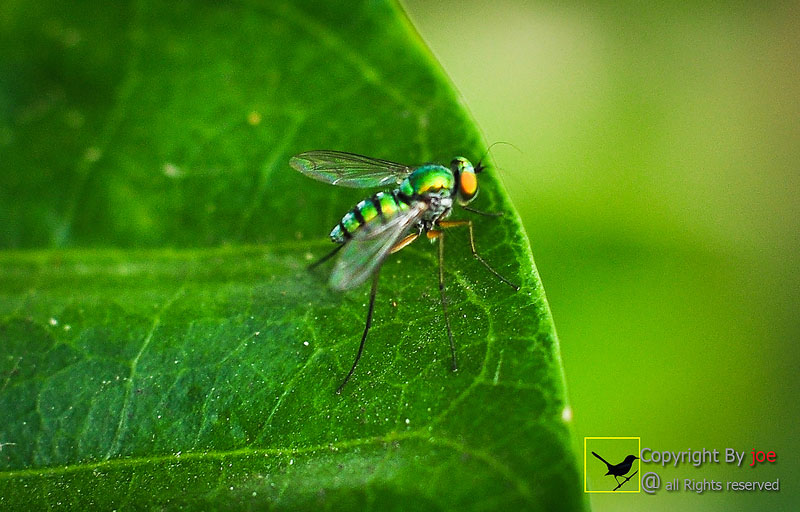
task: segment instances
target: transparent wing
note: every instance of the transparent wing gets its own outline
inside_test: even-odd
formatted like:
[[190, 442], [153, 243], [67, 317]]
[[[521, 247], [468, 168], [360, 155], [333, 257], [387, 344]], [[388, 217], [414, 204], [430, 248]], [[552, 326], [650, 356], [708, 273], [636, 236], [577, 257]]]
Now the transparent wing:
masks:
[[334, 289], [343, 290], [354, 288], [369, 278], [385, 259], [395, 245], [416, 223], [428, 208], [426, 203], [418, 202], [385, 223], [372, 226], [366, 226], [356, 233], [353, 239], [347, 242], [334, 267], [330, 280], [330, 284]]
[[290, 158], [290, 165], [299, 172], [314, 179], [335, 185], [354, 188], [364, 188], [377, 187], [399, 183], [413, 171], [413, 167], [393, 162], [345, 152], [325, 150], [305, 152]]

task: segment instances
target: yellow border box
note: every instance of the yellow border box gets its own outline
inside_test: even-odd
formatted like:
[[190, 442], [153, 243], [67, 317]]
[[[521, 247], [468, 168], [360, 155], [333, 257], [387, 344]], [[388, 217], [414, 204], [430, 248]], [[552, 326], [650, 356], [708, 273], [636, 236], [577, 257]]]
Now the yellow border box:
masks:
[[[620, 490], [616, 491], [610, 490], [588, 490], [588, 477], [586, 468], [587, 454], [587, 440], [591, 439], [594, 440], [629, 440], [636, 439], [638, 442], [637, 458], [641, 455], [641, 437], [584, 437], [584, 451], [583, 455], [584, 461], [584, 493], [611, 493], [615, 494], [628, 493], [641, 493], [641, 473], [637, 479], [639, 486], [637, 490]], [[641, 472], [641, 459], [639, 459], [639, 471]]]

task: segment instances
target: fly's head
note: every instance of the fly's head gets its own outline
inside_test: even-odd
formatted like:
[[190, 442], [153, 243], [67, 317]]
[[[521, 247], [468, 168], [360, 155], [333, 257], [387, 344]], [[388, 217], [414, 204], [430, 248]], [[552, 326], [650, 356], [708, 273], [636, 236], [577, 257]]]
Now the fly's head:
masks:
[[456, 179], [456, 198], [458, 203], [463, 206], [467, 205], [477, 196], [478, 192], [477, 173], [481, 172], [484, 168], [479, 164], [476, 169], [470, 161], [463, 157], [456, 157], [451, 162], [450, 167]]

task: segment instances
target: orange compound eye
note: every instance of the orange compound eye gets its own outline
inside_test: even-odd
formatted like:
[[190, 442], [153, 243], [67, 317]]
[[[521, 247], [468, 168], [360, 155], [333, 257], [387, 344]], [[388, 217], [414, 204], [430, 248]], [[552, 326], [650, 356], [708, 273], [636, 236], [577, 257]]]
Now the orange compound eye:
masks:
[[477, 178], [474, 172], [462, 172], [460, 175], [459, 186], [460, 190], [459, 191], [461, 196], [465, 199], [470, 199], [476, 194], [477, 190]]

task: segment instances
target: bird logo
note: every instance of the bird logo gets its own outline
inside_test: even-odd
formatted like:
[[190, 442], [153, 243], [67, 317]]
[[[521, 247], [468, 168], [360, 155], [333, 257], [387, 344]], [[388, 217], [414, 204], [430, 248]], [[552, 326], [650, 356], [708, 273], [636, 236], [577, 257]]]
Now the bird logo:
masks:
[[620, 483], [618, 478], [626, 475], [631, 469], [635, 460], [639, 459], [639, 457], [632, 455], [627, 455], [623, 461], [617, 464], [611, 464], [598, 454], [592, 450], [592, 454], [607, 466], [607, 471], [604, 476], [613, 475], [618, 484], [617, 489], [634, 475], [637, 473], [635, 473], [628, 477], [621, 483]]

